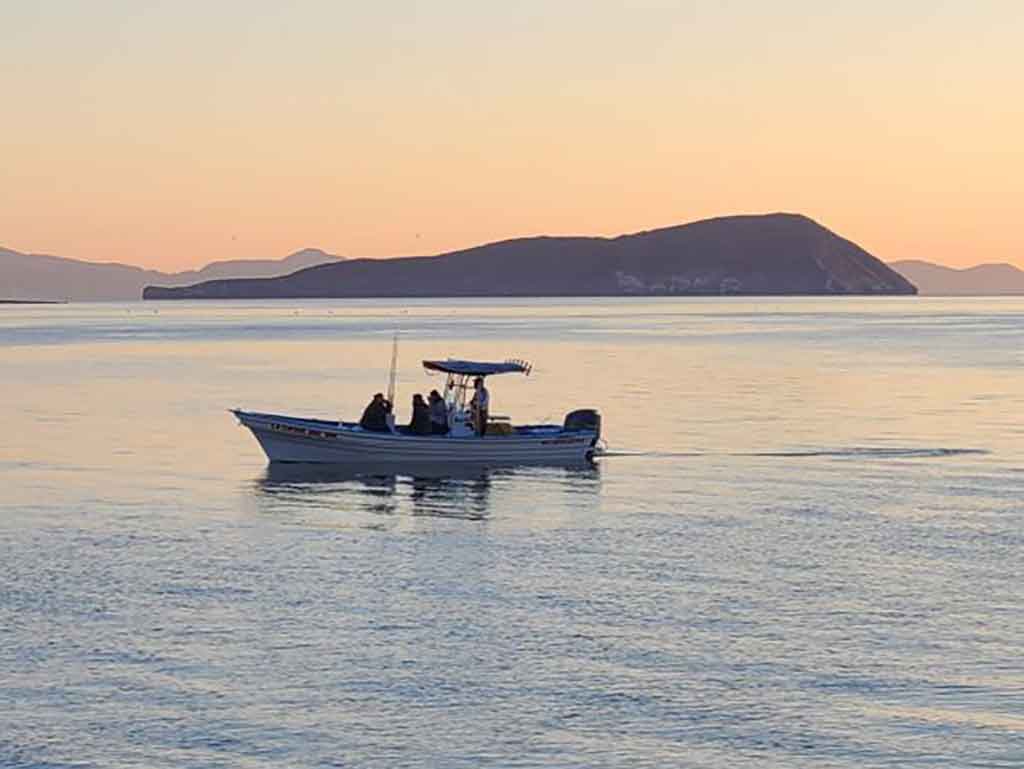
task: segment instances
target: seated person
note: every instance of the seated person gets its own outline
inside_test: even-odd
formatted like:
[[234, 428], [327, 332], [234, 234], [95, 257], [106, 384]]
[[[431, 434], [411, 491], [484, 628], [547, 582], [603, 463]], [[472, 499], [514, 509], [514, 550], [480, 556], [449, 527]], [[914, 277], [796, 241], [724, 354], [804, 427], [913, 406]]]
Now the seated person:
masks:
[[428, 435], [432, 433], [430, 408], [419, 393], [413, 395], [412, 404], [412, 417], [409, 426], [409, 432], [418, 435]]
[[431, 429], [432, 433], [442, 435], [447, 434], [449, 430], [447, 408], [445, 401], [440, 395], [437, 390], [432, 390], [429, 396], [429, 401], [431, 425]]
[[387, 416], [390, 412], [390, 404], [384, 397], [382, 393], [376, 393], [371, 401], [365, 409], [359, 424], [365, 430], [377, 432], [391, 432], [387, 422]]

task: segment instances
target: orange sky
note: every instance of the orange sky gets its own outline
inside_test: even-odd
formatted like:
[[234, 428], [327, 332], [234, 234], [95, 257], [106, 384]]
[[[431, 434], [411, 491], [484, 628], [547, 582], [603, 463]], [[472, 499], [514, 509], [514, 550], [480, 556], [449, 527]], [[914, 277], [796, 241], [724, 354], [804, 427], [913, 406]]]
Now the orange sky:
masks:
[[886, 260], [921, 258], [956, 266], [1003, 260], [1024, 267], [1024, 246], [1018, 221], [1024, 207], [1024, 2], [863, 2], [840, 9], [803, 0], [756, 3], [569, 0], [508, 5], [452, 0], [380, 4], [239, 2], [152, 4], [44, 1], [0, 7], [0, 24], [13, 44], [0, 47], [0, 86], [5, 112], [0, 128], [0, 246], [172, 270], [227, 258], [278, 257], [308, 245], [345, 255], [381, 256], [427, 253], [527, 234], [615, 234], [732, 213], [803, 212]]

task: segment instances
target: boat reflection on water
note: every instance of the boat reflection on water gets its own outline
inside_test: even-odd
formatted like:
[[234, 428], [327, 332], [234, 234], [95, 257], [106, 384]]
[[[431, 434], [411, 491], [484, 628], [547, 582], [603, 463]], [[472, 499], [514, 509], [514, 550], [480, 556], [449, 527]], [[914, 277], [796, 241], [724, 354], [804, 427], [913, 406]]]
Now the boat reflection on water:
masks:
[[341, 465], [271, 463], [257, 483], [262, 508], [268, 512], [302, 511], [365, 512], [387, 515], [431, 516], [471, 520], [486, 520], [502, 507], [509, 509], [532, 507], [527, 501], [545, 490], [562, 498], [565, 492], [575, 495], [589, 491], [596, 493], [600, 478], [598, 465], [590, 461], [571, 465], [492, 467], [484, 466], [423, 464], [402, 466], [361, 464]]

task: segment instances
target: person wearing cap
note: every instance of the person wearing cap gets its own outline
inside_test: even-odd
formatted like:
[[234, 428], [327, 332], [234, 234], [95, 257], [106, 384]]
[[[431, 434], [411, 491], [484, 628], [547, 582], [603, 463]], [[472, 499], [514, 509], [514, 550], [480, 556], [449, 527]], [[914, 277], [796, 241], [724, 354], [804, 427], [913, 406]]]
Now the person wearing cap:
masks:
[[483, 377], [477, 377], [474, 381], [474, 394], [470, 403], [475, 427], [478, 435], [483, 436], [486, 434], [489, 410], [489, 393], [485, 386]]

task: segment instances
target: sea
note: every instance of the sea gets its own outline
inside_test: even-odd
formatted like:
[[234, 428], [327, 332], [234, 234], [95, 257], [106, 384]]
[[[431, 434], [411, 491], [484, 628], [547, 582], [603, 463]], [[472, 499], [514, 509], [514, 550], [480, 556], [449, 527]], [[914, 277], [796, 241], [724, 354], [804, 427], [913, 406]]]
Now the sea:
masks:
[[[733, 298], [107, 303], [0, 307], [0, 767], [7, 769], [231, 767], [1024, 767], [1024, 298]], [[528, 359], [533, 373], [490, 379], [491, 411], [521, 423], [558, 422], [575, 407], [600, 409], [608, 449], [592, 466], [479, 468], [424, 474], [392, 468], [269, 467], [255, 440], [227, 411], [233, 407], [331, 419], [356, 419], [374, 392], [386, 389], [394, 334], [398, 334], [397, 412], [407, 420], [411, 397], [443, 384], [420, 367], [426, 358]]]

